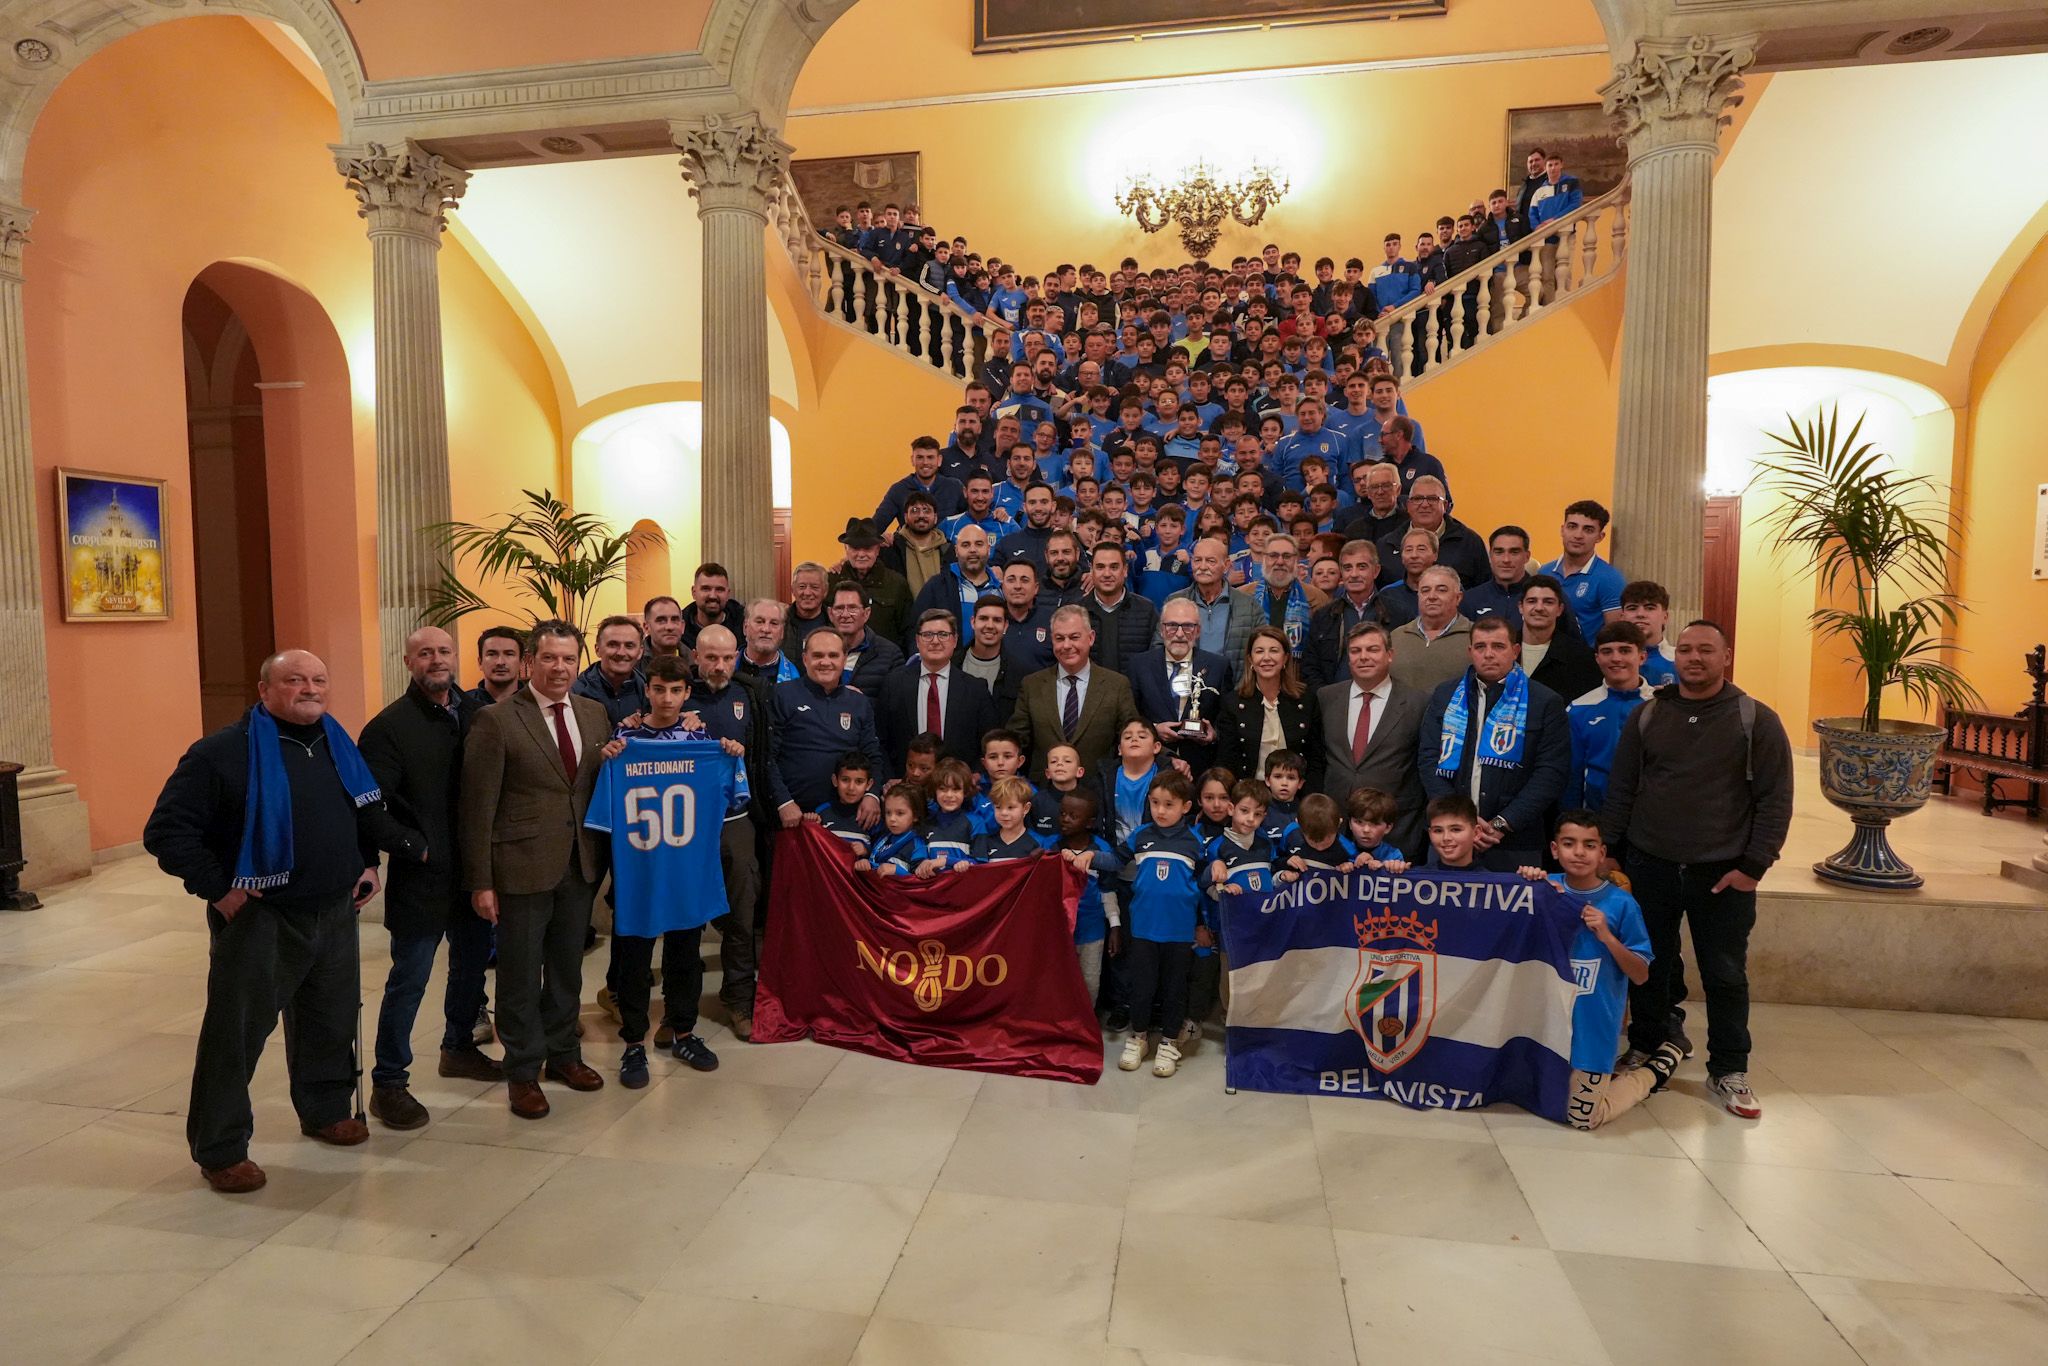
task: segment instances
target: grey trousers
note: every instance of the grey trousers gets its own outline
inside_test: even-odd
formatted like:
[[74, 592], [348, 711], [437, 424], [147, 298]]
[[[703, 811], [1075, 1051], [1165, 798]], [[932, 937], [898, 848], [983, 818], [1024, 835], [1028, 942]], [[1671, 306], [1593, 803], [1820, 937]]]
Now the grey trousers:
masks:
[[504, 1053], [504, 1072], [509, 1081], [537, 1081], [543, 1064], [581, 1061], [576, 1029], [581, 997], [583, 946], [596, 888], [572, 866], [553, 890], [535, 894], [499, 894], [497, 993], [497, 1026]]

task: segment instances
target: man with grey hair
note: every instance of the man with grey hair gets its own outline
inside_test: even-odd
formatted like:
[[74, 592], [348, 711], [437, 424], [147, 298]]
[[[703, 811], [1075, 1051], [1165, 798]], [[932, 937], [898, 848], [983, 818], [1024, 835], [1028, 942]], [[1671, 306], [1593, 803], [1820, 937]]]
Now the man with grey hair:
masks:
[[370, 720], [360, 735], [361, 752], [389, 801], [419, 827], [428, 845], [424, 863], [392, 862], [384, 900], [384, 924], [391, 942], [391, 962], [378, 1015], [369, 1112], [388, 1128], [406, 1130], [425, 1126], [431, 1116], [409, 1090], [413, 1027], [443, 938], [448, 942], [448, 969], [438, 1073], [443, 1077], [501, 1083], [502, 1067], [476, 1047], [473, 1027], [485, 1003], [485, 973], [491, 949], [491, 929], [473, 910], [458, 877], [456, 831], [463, 740], [481, 706], [455, 685], [455, 643], [446, 631], [424, 625], [405, 640], [404, 660], [410, 679], [406, 692]]
[[792, 569], [790, 581], [791, 600], [784, 624], [783, 653], [801, 665], [803, 642], [813, 630], [831, 628], [827, 605], [828, 572], [822, 564], [806, 561]]
[[417, 862], [431, 852], [422, 837], [390, 816], [376, 777], [344, 730], [328, 713], [329, 677], [325, 664], [308, 650], [288, 649], [264, 661], [258, 679], [258, 703], [238, 721], [193, 743], [167, 780], [145, 827], [143, 844], [163, 869], [206, 903], [210, 946], [205, 1008], [196, 1051], [186, 1130], [192, 1156], [213, 1190], [234, 1195], [262, 1188], [267, 1176], [247, 1155], [255, 1124], [248, 1091], [266, 1041], [284, 1010], [291, 1099], [303, 1133], [331, 1145], [355, 1145], [368, 1139], [367, 1126], [351, 1112], [355, 1086], [352, 1061], [360, 987], [355, 912], [378, 891], [378, 847]]
[[1463, 591], [1456, 572], [1440, 563], [1423, 570], [1417, 587], [1418, 617], [1393, 630], [1394, 661], [1392, 675], [1397, 684], [1429, 696], [1439, 684], [1461, 676], [1469, 664], [1468, 642], [1473, 624], [1457, 612]]
[[[1426, 473], [1415, 478], [1407, 492], [1406, 507], [1411, 528], [1431, 531], [1436, 537], [1437, 562], [1456, 570], [1463, 588], [1475, 587], [1491, 578], [1491, 566], [1484, 542], [1470, 527], [1450, 515], [1447, 487], [1441, 478]], [[1400, 536], [1390, 533], [1379, 540], [1377, 547], [1382, 564], [1381, 582], [1384, 587], [1400, 580]]]
[[766, 689], [801, 676], [796, 663], [782, 649], [789, 606], [776, 598], [756, 598], [747, 603], [742, 630], [744, 646], [739, 656], [735, 672], [742, 678], [760, 681]]
[[1009, 728], [1018, 734], [1030, 756], [1030, 773], [1036, 781], [1044, 778], [1046, 752], [1061, 743], [1075, 747], [1085, 772], [1097, 772], [1112, 760], [1123, 725], [1140, 717], [1125, 676], [1093, 665], [1090, 656], [1094, 641], [1093, 621], [1084, 606], [1070, 603], [1053, 611], [1049, 627], [1054, 666], [1024, 678]]

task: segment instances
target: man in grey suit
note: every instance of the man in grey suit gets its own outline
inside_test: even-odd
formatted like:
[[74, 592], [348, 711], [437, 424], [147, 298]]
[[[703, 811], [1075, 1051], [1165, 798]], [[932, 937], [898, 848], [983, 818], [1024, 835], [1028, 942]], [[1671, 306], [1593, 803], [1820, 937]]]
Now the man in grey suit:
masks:
[[[1209, 537], [1197, 543], [1190, 552], [1191, 587], [1170, 595], [1165, 601], [1188, 600], [1196, 605], [1199, 627], [1198, 648], [1223, 657], [1231, 665], [1232, 675], [1226, 686], [1235, 679], [1236, 670], [1242, 665], [1250, 635], [1265, 619], [1251, 593], [1230, 588], [1227, 579], [1229, 552], [1227, 542]], [[1164, 643], [1155, 633], [1155, 643]]]
[[521, 1118], [542, 1119], [550, 1109], [539, 1083], [541, 1074], [580, 1092], [601, 1089], [603, 1079], [581, 1059], [576, 1029], [581, 995], [582, 952], [597, 883], [604, 870], [605, 845], [582, 825], [612, 729], [602, 704], [570, 693], [582, 647], [581, 633], [565, 621], [547, 621], [535, 626], [527, 639], [531, 662], [529, 685], [479, 714], [464, 744], [459, 830], [461, 863], [476, 914], [497, 926], [499, 1028], [510, 1109]]
[[1350, 679], [1322, 687], [1318, 697], [1326, 756], [1321, 790], [1342, 805], [1354, 788], [1368, 787], [1393, 795], [1399, 810], [1391, 838], [1413, 862], [1424, 855], [1424, 793], [1418, 769], [1418, 737], [1428, 698], [1391, 678], [1394, 653], [1391, 634], [1381, 622], [1367, 620], [1352, 627], [1345, 640]]

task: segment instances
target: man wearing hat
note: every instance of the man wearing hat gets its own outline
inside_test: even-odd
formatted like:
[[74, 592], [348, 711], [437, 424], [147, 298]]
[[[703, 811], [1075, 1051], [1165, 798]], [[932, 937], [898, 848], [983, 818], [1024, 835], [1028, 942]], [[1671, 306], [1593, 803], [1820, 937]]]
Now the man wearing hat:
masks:
[[909, 628], [914, 597], [904, 576], [879, 564], [881, 537], [871, 518], [850, 518], [838, 540], [847, 549], [845, 558], [832, 577], [831, 588], [841, 583], [856, 583], [867, 595], [871, 613], [869, 626], [874, 634], [892, 642], [902, 642]]

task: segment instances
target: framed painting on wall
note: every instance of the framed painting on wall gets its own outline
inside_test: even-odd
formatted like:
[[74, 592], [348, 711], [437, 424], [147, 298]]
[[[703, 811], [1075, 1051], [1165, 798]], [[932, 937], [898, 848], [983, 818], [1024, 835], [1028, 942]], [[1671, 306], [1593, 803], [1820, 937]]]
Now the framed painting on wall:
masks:
[[1446, 0], [1217, 0], [975, 0], [973, 49], [980, 53], [1125, 40], [1148, 35], [1444, 14]]
[[833, 226], [833, 212], [842, 205], [850, 207], [866, 200], [879, 212], [885, 203], [919, 204], [920, 157], [916, 151], [860, 156], [792, 159], [790, 173], [813, 227], [822, 234]]
[[1616, 187], [1626, 174], [1626, 151], [1617, 140], [1614, 124], [1597, 103], [1509, 109], [1507, 124], [1506, 166], [1501, 183], [1513, 197], [1525, 174], [1525, 158], [1532, 148], [1539, 147], [1563, 157], [1566, 174], [1578, 177], [1586, 200], [1593, 199]]
[[164, 621], [170, 617], [165, 544], [165, 481], [58, 468], [56, 473], [63, 613], [66, 622]]

